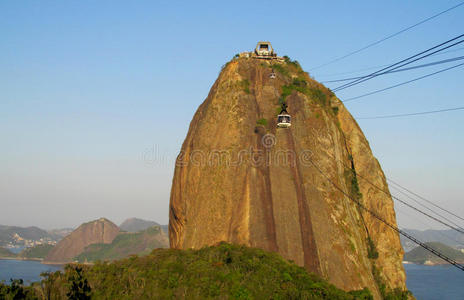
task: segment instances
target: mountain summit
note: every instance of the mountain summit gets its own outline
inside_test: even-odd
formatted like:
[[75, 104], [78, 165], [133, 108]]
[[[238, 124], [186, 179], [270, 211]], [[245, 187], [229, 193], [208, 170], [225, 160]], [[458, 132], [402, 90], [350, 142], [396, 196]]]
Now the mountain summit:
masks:
[[154, 221], [150, 221], [137, 218], [129, 218], [122, 222], [119, 227], [121, 230], [129, 232], [136, 232], [144, 230], [153, 226], [155, 226], [160, 225]]
[[[169, 231], [171, 247], [180, 249], [199, 248], [224, 241], [274, 251], [328, 280], [336, 286], [346, 290], [369, 288], [377, 299], [394, 289], [405, 290], [405, 275], [402, 263], [403, 252], [397, 233], [361, 208], [356, 201], [396, 227], [394, 207], [383, 172], [359, 126], [340, 100], [328, 89], [311, 78], [297, 62], [285, 57], [259, 55], [258, 50], [254, 53], [242, 53], [226, 64], [211, 89], [208, 96], [195, 113], [176, 163], [171, 193]], [[285, 107], [291, 118], [291, 127], [278, 128], [277, 117]]]
[[68, 263], [73, 261], [75, 256], [79, 255], [86, 247], [92, 244], [102, 243], [103, 244], [110, 244], [119, 232], [119, 227], [104, 217], [81, 225], [75, 230], [63, 239], [52, 249], [44, 260], [47, 263]]

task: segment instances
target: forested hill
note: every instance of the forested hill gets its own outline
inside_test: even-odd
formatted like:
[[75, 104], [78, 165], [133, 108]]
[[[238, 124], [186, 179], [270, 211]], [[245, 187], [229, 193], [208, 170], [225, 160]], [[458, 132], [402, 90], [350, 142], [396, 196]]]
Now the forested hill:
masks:
[[160, 226], [154, 226], [142, 231], [133, 233], [131, 232], [120, 232], [110, 244], [99, 243], [90, 245], [84, 249], [85, 250], [74, 259], [80, 262], [91, 262], [99, 260], [110, 260], [121, 259], [133, 254], [144, 255], [148, 254], [155, 248], [169, 248], [169, 243], [167, 235], [161, 230]]
[[[406, 261], [419, 264], [447, 264], [447, 262], [435, 255], [425, 249], [421, 247], [417, 247], [405, 254], [404, 259]], [[436, 250], [450, 258], [460, 263], [464, 263], [464, 253], [460, 251], [438, 242], [427, 242], [426, 244]]]
[[[149, 255], [141, 257], [136, 256], [111, 263], [98, 263], [93, 266], [83, 265], [70, 265], [66, 267], [65, 274], [58, 272], [51, 274], [40, 284], [34, 284], [30, 287], [20, 287], [21, 293], [30, 297], [38, 297], [46, 291], [51, 299], [89, 299], [160, 299], [324, 299], [373, 299], [368, 289], [358, 291], [346, 292], [337, 288], [319, 277], [309, 273], [303, 268], [283, 259], [279, 254], [267, 252], [259, 249], [222, 243], [218, 245], [197, 250], [156, 249]], [[18, 292], [18, 286], [14, 292], [10, 287], [0, 284], [0, 300]]]

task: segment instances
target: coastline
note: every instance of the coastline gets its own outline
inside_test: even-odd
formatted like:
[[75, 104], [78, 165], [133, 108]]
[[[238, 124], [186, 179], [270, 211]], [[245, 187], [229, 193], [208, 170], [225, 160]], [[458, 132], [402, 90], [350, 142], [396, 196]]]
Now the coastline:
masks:
[[[448, 265], [451, 266], [451, 264], [447, 262], [443, 261], [444, 262], [439, 261], [441, 262], [426, 261], [422, 263], [413, 262], [409, 261], [402, 261], [403, 264], [409, 264], [425, 266], [444, 266]], [[457, 261], [457, 263], [462, 264], [464, 264], [464, 262], [462, 261]]]
[[32, 258], [16, 257], [0, 257], [0, 260], [12, 260], [29, 261], [38, 261], [42, 262], [44, 260], [40, 258]]
[[62, 265], [63, 266], [71, 263], [69, 262], [58, 262], [48, 261], [42, 260], [41, 263], [45, 265], [60, 265], [60, 266]]
[[76, 261], [72, 262], [62, 262], [46, 261], [42, 260], [41, 263], [45, 265], [66, 265], [70, 264], [87, 265], [94, 265], [94, 262], [83, 262], [81, 263]]

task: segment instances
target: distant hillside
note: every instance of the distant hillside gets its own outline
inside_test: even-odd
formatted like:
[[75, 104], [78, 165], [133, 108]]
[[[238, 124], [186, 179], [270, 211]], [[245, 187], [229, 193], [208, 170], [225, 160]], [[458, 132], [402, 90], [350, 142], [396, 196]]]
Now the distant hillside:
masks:
[[15, 254], [9, 250], [5, 248], [1, 247], [0, 248], [0, 258], [12, 258], [16, 256], [16, 254]]
[[165, 233], [168, 234], [169, 234], [169, 225], [160, 225], [160, 226]]
[[74, 229], [72, 228], [59, 228], [61, 229], [56, 229], [48, 230], [48, 233], [53, 236], [60, 240], [71, 233]]
[[27, 259], [44, 259], [54, 247], [53, 245], [45, 244], [43, 245], [38, 245], [36, 246], [23, 249], [17, 256], [18, 258]]
[[90, 245], [99, 243], [110, 244], [119, 232], [119, 227], [110, 221], [104, 218], [100, 218], [100, 219], [83, 224], [59, 242], [50, 252], [45, 259], [45, 263], [68, 263], [72, 261], [74, 257], [82, 253], [85, 248]]
[[153, 226], [159, 225], [161, 225], [153, 221], [150, 221], [137, 218], [130, 218], [128, 219], [127, 219], [119, 226], [121, 230], [129, 232], [136, 232], [144, 230]]
[[[111, 263], [98, 263], [93, 266], [81, 265], [69, 265], [65, 270], [65, 274], [57, 272], [41, 283], [24, 289], [37, 298], [46, 291], [50, 299], [61, 299], [70, 294], [93, 299], [340, 299], [373, 299], [369, 290], [347, 292], [337, 288], [318, 276], [309, 273], [303, 268], [282, 258], [279, 254], [267, 252], [259, 249], [222, 243], [222, 244], [197, 250], [156, 249], [148, 256], [129, 258]], [[0, 283], [0, 292], [4, 289], [7, 298], [12, 292], [8, 288]]]
[[[410, 262], [418, 264], [444, 264], [448, 263], [421, 247], [418, 247], [404, 254], [404, 260]], [[464, 263], [464, 254], [460, 251], [438, 242], [428, 242], [426, 244], [442, 253], [443, 254], [459, 262]]]
[[79, 255], [74, 259], [80, 262], [89, 262], [99, 260], [113, 260], [127, 257], [132, 254], [145, 255], [150, 253], [155, 248], [169, 248], [169, 243], [167, 235], [162, 231], [159, 226], [153, 226], [143, 231], [132, 233], [122, 232], [118, 234], [111, 244], [94, 244], [89, 246]]
[[[439, 242], [454, 248], [464, 248], [464, 235], [460, 234], [460, 233], [450, 229], [448, 230], [427, 230], [423, 231], [412, 229], [403, 229], [404, 231], [413, 236], [423, 242]], [[400, 235], [401, 242], [403, 249], [407, 252], [418, 246], [408, 239]]]
[[57, 241], [61, 238], [49, 233], [46, 231], [35, 226], [31, 227], [26, 227], [10, 226], [0, 225], [0, 246], [13, 245], [26, 245], [31, 244], [36, 241]]

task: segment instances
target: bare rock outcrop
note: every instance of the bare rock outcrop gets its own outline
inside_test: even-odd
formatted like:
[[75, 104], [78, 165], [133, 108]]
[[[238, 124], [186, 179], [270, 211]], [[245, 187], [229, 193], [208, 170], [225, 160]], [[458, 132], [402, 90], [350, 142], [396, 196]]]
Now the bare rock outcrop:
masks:
[[[243, 57], [234, 59], [225, 65], [208, 96], [195, 113], [176, 163], [171, 193], [169, 233], [171, 247], [180, 249], [197, 248], [225, 241], [274, 251], [328, 280], [337, 286], [346, 290], [369, 288], [377, 299], [381, 297], [380, 286], [384, 283], [388, 289], [405, 289], [405, 274], [401, 262], [403, 254], [398, 235], [359, 206], [358, 201], [396, 227], [395, 212], [383, 172], [360, 128], [344, 106], [331, 91], [309, 77], [295, 61], [269, 61]], [[276, 118], [282, 102], [286, 102], [293, 121], [290, 128], [276, 128]], [[277, 77], [269, 76], [274, 71]]]
[[104, 218], [100, 218], [100, 219], [83, 224], [59, 242], [50, 252], [44, 260], [44, 263], [48, 263], [52, 264], [55, 263], [59, 264], [72, 262], [75, 257], [81, 253], [88, 245], [100, 243], [110, 244], [119, 232], [119, 227], [110, 221]]

